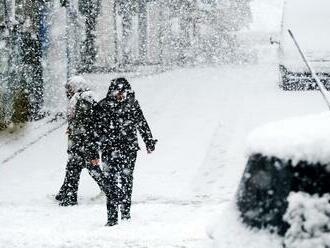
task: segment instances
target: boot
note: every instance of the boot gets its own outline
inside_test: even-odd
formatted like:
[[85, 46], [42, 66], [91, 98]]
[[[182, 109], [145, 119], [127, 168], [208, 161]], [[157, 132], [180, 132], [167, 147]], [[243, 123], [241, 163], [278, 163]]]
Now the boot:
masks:
[[65, 182], [64, 182], [59, 191], [55, 196], [55, 200], [59, 201], [63, 201], [66, 197], [67, 199], [67, 187]]
[[118, 221], [116, 221], [110, 220], [112, 221], [108, 221], [105, 225], [106, 226], [110, 226], [108, 227], [114, 226], [118, 224]]
[[55, 194], [55, 200], [59, 201], [63, 201], [65, 197], [64, 193], [59, 192], [56, 196]]
[[60, 201], [59, 206], [73, 206], [78, 204], [78, 202], [73, 200], [63, 199], [64, 200]]
[[131, 218], [130, 211], [130, 207], [129, 207], [125, 204], [123, 203], [120, 208], [121, 212], [121, 219], [124, 220], [130, 220]]
[[126, 220], [127, 221], [131, 219], [131, 217], [130, 213], [124, 213], [126, 214], [122, 214], [121, 217], [122, 220]]
[[131, 218], [130, 212], [131, 206], [131, 201], [126, 198], [121, 201], [120, 211], [121, 209], [121, 219], [124, 220], [130, 220]]
[[60, 201], [59, 205], [62, 206], [73, 206], [78, 204], [77, 199], [77, 195], [75, 194], [70, 193], [69, 195], [68, 193], [68, 196], [63, 197]]
[[110, 200], [107, 200], [107, 210], [108, 222], [107, 220], [106, 226], [113, 226], [118, 224], [118, 205], [114, 202]]

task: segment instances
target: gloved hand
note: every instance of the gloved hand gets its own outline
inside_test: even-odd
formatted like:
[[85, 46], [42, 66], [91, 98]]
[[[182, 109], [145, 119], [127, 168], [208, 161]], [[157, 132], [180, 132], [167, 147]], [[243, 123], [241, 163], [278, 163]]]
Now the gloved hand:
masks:
[[154, 151], [155, 150], [155, 146], [158, 141], [157, 139], [152, 139], [148, 140], [146, 144], [147, 152], [150, 153]]

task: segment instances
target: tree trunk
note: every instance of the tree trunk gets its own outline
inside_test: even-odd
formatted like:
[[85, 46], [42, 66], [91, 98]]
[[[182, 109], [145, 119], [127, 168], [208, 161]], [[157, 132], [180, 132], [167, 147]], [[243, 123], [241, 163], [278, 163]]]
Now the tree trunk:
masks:
[[22, 66], [22, 79], [20, 83], [20, 87], [24, 89], [28, 96], [29, 115], [29, 119], [34, 120], [40, 119], [42, 117], [41, 110], [43, 103], [44, 86], [43, 79], [42, 54], [42, 47], [40, 36], [41, 12], [44, 2], [40, 0], [41, 1], [34, 1], [30, 0], [25, 2], [24, 9], [24, 17], [25, 21], [23, 25], [23, 31], [21, 34], [21, 38]]
[[138, 43], [139, 51], [139, 60], [140, 64], [146, 64], [147, 62], [147, 36], [147, 27], [148, 23], [147, 16], [147, 4], [146, 0], [140, 0], [139, 2], [138, 21], [138, 29], [139, 41], [138, 39], [139, 45]]
[[117, 20], [117, 1], [115, 0], [113, 2], [113, 27], [114, 45], [114, 68], [117, 69], [118, 67], [119, 60], [118, 45], [119, 41], [118, 40]]
[[83, 71], [87, 72], [91, 72], [93, 68], [96, 58], [97, 50], [96, 52], [95, 39], [96, 39], [95, 35], [97, 18], [99, 14], [101, 2], [98, 0], [81, 0], [79, 8], [81, 13], [85, 16], [85, 28], [86, 38], [83, 44], [82, 55], [82, 63], [83, 61], [82, 67]]
[[96, 38], [94, 32], [95, 30], [96, 18], [92, 17], [86, 17], [85, 25], [86, 29], [86, 38], [83, 44], [83, 55], [82, 53], [83, 68], [85, 72], [91, 72], [94, 64], [95, 63], [96, 53], [95, 40]]
[[130, 12], [131, 11], [126, 10], [123, 12], [122, 21], [122, 55], [123, 53], [122, 66], [123, 68], [127, 68], [128, 65], [131, 64], [131, 49], [129, 45], [129, 41], [131, 37], [132, 27], [132, 16]]

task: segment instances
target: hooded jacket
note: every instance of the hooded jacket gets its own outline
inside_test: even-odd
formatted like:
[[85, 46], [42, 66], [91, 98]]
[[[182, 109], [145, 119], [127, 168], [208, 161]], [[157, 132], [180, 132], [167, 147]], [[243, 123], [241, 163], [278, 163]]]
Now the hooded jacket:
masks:
[[[148, 149], [154, 142], [151, 131], [138, 102], [135, 98], [135, 94], [131, 89], [131, 87], [127, 80], [123, 78], [119, 78], [112, 81], [111, 83], [106, 97], [98, 103], [98, 126], [97, 128], [101, 143], [101, 149], [103, 154], [119, 149], [120, 150], [135, 151], [139, 150], [137, 131], [140, 133]], [[127, 94], [126, 99], [121, 102], [117, 101], [115, 96], [117, 91], [123, 91]]]
[[71, 98], [68, 105], [67, 115], [68, 123], [68, 153], [73, 155], [77, 155], [85, 158], [89, 160], [99, 158], [98, 149], [98, 140], [97, 136], [94, 131], [96, 127], [94, 117], [95, 113], [95, 109], [96, 103], [95, 98], [92, 92], [88, 87], [85, 79], [79, 76], [72, 77], [67, 83], [65, 87], [70, 87], [74, 94]]

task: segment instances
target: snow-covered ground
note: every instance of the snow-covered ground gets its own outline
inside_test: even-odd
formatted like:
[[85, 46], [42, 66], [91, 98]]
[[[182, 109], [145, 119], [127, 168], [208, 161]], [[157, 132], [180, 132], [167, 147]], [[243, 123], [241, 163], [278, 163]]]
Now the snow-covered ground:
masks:
[[[149, 156], [144, 150], [139, 153], [135, 174], [134, 200], [132, 221], [112, 228], [104, 227], [106, 216], [104, 200], [94, 202], [89, 199], [100, 191], [85, 171], [80, 185], [80, 197], [78, 206], [65, 208], [58, 207], [47, 195], [56, 193], [63, 179], [66, 159], [66, 149], [65, 126], [59, 128], [7, 162], [0, 166], [0, 243], [8, 247], [108, 247], [207, 247], [211, 244], [206, 231], [209, 223], [213, 222], [221, 211], [231, 205], [246, 159], [244, 149], [247, 134], [255, 127], [266, 122], [303, 114], [315, 113], [325, 110], [326, 106], [318, 92], [281, 92], [277, 86], [277, 76], [276, 64], [272, 62], [252, 65], [225, 66], [200, 69], [185, 69], [131, 80], [154, 134], [159, 140], [156, 151]], [[111, 75], [94, 75], [88, 78], [96, 84], [97, 91], [100, 95], [104, 94]], [[223, 238], [225, 243], [235, 242], [237, 233], [229, 232]], [[0, 152], [1, 161], [8, 157], [8, 153]], [[20, 145], [16, 143], [12, 150], [19, 149]], [[33, 128], [28, 135], [34, 136]], [[50, 124], [55, 127], [60, 123]], [[234, 245], [226, 247], [240, 247]]]
[[[245, 143], [248, 133], [256, 127], [264, 123], [298, 115], [317, 113], [327, 109], [318, 92], [283, 92], [277, 87], [278, 79], [276, 49], [263, 44], [262, 57], [258, 63], [247, 65], [232, 65], [204, 68], [182, 69], [146, 77], [132, 77], [131, 82], [155, 136], [159, 140], [155, 152], [149, 155], [143, 149], [139, 154], [136, 166], [133, 197], [132, 220], [114, 227], [104, 227], [106, 220], [105, 200], [90, 201], [100, 191], [84, 170], [79, 191], [79, 206], [63, 208], [59, 206], [48, 196], [57, 192], [63, 180], [66, 160], [66, 144], [65, 127], [59, 122], [47, 124], [48, 129], [54, 130], [41, 138], [44, 126], [40, 123], [27, 125], [25, 134], [0, 134], [0, 247], [27, 248], [45, 247], [49, 248], [58, 247], [68, 248], [85, 247], [141, 247], [153, 248], [182, 247], [197, 248], [213, 247], [278, 248], [281, 240], [266, 233], [247, 230], [237, 219], [237, 214], [232, 201], [246, 162]], [[106, 89], [110, 80], [115, 75], [105, 74], [88, 76], [99, 96], [106, 95]], [[210, 240], [209, 235], [217, 238], [217, 243]]]

